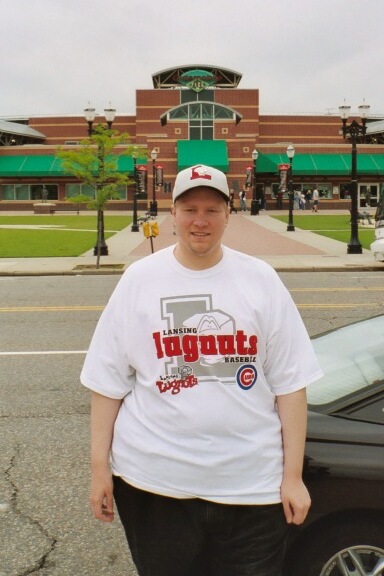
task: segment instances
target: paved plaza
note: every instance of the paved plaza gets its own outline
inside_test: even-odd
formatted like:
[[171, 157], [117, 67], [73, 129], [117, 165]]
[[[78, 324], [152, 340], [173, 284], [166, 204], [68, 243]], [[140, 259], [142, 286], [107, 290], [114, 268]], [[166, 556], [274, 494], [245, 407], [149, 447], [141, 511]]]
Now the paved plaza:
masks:
[[[306, 230], [302, 230], [296, 227], [295, 231], [287, 232], [287, 225], [272, 217], [270, 212], [262, 212], [256, 216], [251, 216], [248, 212], [244, 214], [232, 214], [224, 238], [224, 243], [230, 247], [259, 258], [267, 262], [278, 271], [294, 271], [377, 270], [384, 269], [384, 263], [375, 261], [372, 252], [364, 249], [362, 254], [347, 254], [347, 245]], [[101, 273], [120, 274], [134, 261], [151, 253], [151, 241], [144, 236], [140, 226], [140, 232], [132, 232], [130, 225], [107, 240], [110, 255], [101, 257], [101, 265], [99, 270], [95, 270], [96, 259], [93, 253], [93, 249], [78, 257], [44, 258], [0, 258], [0, 276], [9, 275], [34, 275], [87, 274]], [[159, 213], [157, 220], [159, 224], [160, 234], [153, 241], [153, 249], [156, 251], [176, 243], [177, 239], [174, 234], [171, 214]], [[334, 214], [339, 212], [334, 211], [326, 213]], [[316, 219], [317, 213], [310, 216]]]

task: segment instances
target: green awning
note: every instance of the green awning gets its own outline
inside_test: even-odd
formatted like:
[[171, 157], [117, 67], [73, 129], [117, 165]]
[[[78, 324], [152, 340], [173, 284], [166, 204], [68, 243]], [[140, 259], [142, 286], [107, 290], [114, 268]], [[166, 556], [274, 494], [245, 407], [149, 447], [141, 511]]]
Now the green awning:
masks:
[[[53, 155], [24, 155], [22, 156], [0, 156], [0, 178], [5, 177], [59, 177], [70, 176], [70, 174], [64, 172], [62, 168], [60, 159]], [[133, 158], [126, 156], [122, 156], [118, 158], [118, 171], [127, 173], [133, 176], [134, 168]], [[147, 159], [137, 159], [137, 166], [146, 165]]]
[[[275, 158], [279, 155], [275, 155], [269, 154], [269, 155], [259, 152], [256, 167], [258, 173], [277, 173], [278, 169], [277, 165], [283, 162]], [[249, 166], [253, 166], [253, 160], [249, 158]]]
[[42, 156], [38, 155], [22, 156], [0, 156], [0, 177], [31, 177], [54, 176], [64, 176], [63, 172], [61, 169], [61, 163], [55, 156], [51, 155]]
[[177, 143], [177, 161], [178, 171], [185, 169], [198, 164], [204, 164], [218, 169], [227, 172], [229, 167], [227, 144], [225, 140], [179, 140]]
[[[304, 154], [296, 153], [292, 162], [294, 176], [339, 176], [350, 175], [351, 169], [351, 154]], [[368, 175], [380, 175], [384, 174], [384, 154], [361, 154], [357, 153], [357, 169], [358, 173]], [[290, 162], [285, 154], [260, 154], [257, 163], [257, 173], [278, 173], [278, 164], [286, 164]]]

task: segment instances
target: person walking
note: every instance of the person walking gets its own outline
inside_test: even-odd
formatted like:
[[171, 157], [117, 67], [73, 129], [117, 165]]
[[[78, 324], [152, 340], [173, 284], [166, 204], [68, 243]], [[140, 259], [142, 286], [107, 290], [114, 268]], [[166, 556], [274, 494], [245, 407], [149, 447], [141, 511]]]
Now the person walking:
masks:
[[300, 206], [301, 192], [301, 190], [294, 190], [294, 194], [293, 209], [295, 210], [299, 210]]
[[246, 190], [244, 187], [240, 192], [239, 196], [240, 200], [240, 211], [247, 211], [246, 198]]
[[178, 242], [130, 265], [119, 282], [99, 320], [81, 372], [81, 383], [91, 390], [91, 508], [96, 519], [112, 522], [115, 502], [139, 576], [281, 576], [288, 525], [303, 523], [310, 506], [310, 497], [301, 477], [306, 433], [306, 386], [322, 375], [309, 338], [294, 302], [275, 271], [265, 262], [226, 247], [222, 241], [229, 219], [229, 190], [225, 174], [209, 166], [198, 165], [179, 172], [174, 185], [172, 214]]
[[237, 210], [234, 204], [234, 200], [235, 196], [233, 189], [231, 189], [230, 192], [229, 199], [230, 213], [235, 212], [237, 215]]
[[312, 211], [317, 212], [318, 212], [319, 196], [319, 192], [316, 186], [313, 191], [312, 197], [313, 203], [312, 207]]
[[311, 203], [312, 193], [310, 189], [309, 188], [305, 194], [305, 204], [304, 209], [310, 209], [311, 207]]

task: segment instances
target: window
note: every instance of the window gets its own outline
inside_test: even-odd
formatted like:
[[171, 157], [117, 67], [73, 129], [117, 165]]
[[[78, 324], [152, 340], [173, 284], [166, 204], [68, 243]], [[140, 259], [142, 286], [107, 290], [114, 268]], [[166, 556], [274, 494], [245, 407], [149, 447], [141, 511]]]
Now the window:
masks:
[[[319, 193], [320, 199], [333, 199], [333, 188], [331, 183], [322, 183], [317, 186]], [[312, 192], [316, 186], [316, 183], [306, 182], [297, 182], [293, 181], [293, 189], [306, 193], [309, 189], [312, 194]], [[279, 188], [279, 183], [272, 183], [271, 197], [276, 199]], [[283, 197], [288, 199], [288, 194], [286, 190]]]
[[182, 104], [192, 102], [200, 101], [213, 102], [214, 100], [214, 90], [205, 89], [200, 92], [195, 92], [191, 90], [181, 90], [181, 96], [180, 100]]
[[6, 185], [2, 185], [1, 188], [1, 199], [4, 200], [13, 200], [15, 199], [14, 194], [14, 186], [13, 184], [9, 185], [10, 184]]
[[65, 194], [67, 198], [71, 198], [82, 194], [83, 195], [87, 196], [91, 199], [95, 199], [95, 188], [90, 185], [78, 183], [71, 184], [66, 184], [66, 190]]
[[[43, 184], [7, 184], [1, 186], [1, 199], [13, 201], [16, 200], [22, 201], [29, 200], [36, 200], [38, 201], [43, 199]], [[54, 184], [46, 184], [45, 188], [48, 194], [46, 200], [58, 200], [58, 185]]]
[[177, 107], [169, 111], [167, 115], [168, 120], [189, 121], [189, 140], [213, 140], [214, 136], [214, 121], [219, 120], [236, 121], [236, 115], [235, 111], [225, 106], [206, 101], [194, 100]]
[[[333, 197], [333, 188], [331, 183], [320, 183], [322, 184], [318, 184], [317, 188], [319, 192], [319, 195], [320, 199], [332, 199]], [[314, 184], [311, 188], [313, 189], [315, 186]]]
[[[90, 200], [95, 198], [95, 188], [90, 185], [78, 183], [71, 183], [66, 185], [66, 189], [65, 194], [67, 198], [75, 197], [81, 194], [88, 196]], [[125, 200], [127, 197], [127, 187], [123, 185], [117, 187], [117, 193], [120, 199]]]
[[358, 186], [358, 206], [362, 208], [369, 207], [377, 207], [378, 202], [379, 190], [379, 184], [375, 184], [359, 183]]
[[127, 198], [127, 186], [121, 185], [117, 187], [117, 192], [121, 200], [126, 200]]
[[[32, 200], [38, 200], [38, 201], [43, 199], [43, 186], [40, 184], [34, 184], [30, 186], [30, 196]], [[48, 184], [44, 186], [46, 191], [47, 195], [45, 199], [49, 201], [58, 199], [58, 187], [59, 186], [55, 185]]]
[[[368, 320], [350, 325], [320, 337], [313, 340], [315, 351], [324, 374], [324, 376], [314, 384], [310, 384], [307, 389], [308, 397], [308, 403], [312, 405], [328, 405], [355, 395], [357, 401], [357, 396], [366, 391], [382, 384], [384, 377], [384, 357], [382, 351], [383, 318], [379, 316]], [[381, 412], [380, 422], [383, 423], [384, 413]], [[381, 400], [380, 407], [384, 405]]]

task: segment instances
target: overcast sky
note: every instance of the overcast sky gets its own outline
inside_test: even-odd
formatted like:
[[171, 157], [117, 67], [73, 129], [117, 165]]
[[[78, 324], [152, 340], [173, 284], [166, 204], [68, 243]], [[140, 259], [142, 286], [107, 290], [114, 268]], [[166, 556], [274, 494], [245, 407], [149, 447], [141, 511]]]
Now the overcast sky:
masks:
[[152, 89], [152, 73], [176, 66], [194, 64], [207, 64], [230, 69], [243, 74], [238, 88], [260, 88], [260, 114], [336, 114], [344, 97], [355, 111], [364, 98], [371, 107], [370, 113], [384, 116], [384, 0], [0, 0], [0, 117], [81, 114], [89, 100], [100, 113], [110, 102], [118, 113], [135, 113], [135, 89]]

